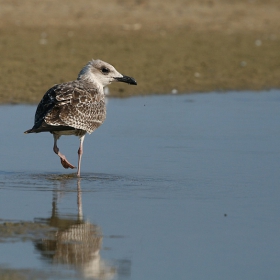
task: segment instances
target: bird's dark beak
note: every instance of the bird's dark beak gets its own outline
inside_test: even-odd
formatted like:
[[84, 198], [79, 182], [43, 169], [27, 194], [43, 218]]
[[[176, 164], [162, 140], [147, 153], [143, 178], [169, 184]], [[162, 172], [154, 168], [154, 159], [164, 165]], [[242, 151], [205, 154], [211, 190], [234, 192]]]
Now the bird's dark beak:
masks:
[[135, 79], [131, 77], [127, 76], [122, 76], [124, 77], [116, 77], [115, 79], [120, 82], [124, 82], [132, 85], [137, 85], [137, 83]]

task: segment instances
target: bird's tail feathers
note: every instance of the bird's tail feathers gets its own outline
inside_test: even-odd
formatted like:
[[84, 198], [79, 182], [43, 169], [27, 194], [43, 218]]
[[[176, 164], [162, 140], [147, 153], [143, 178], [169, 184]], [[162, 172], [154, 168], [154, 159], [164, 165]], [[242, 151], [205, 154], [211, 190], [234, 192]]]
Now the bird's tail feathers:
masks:
[[30, 129], [26, 131], [25, 130], [24, 134], [34, 133], [35, 131], [32, 130], [34, 129]]
[[25, 134], [34, 133], [46, 132], [61, 131], [75, 130], [75, 128], [73, 127], [60, 125], [58, 126], [45, 125], [47, 126], [43, 126], [36, 128], [36, 127], [28, 130], [24, 132]]

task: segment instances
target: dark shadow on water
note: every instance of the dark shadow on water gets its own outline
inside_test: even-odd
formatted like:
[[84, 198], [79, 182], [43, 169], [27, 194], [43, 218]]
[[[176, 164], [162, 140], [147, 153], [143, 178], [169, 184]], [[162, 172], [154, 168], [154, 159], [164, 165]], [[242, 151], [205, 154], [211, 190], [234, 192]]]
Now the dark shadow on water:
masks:
[[[35, 222], [47, 225], [56, 229], [51, 232], [43, 239], [34, 242], [34, 246], [40, 253], [44, 260], [56, 265], [59, 264], [66, 265], [74, 269], [83, 277], [93, 279], [113, 279], [117, 271], [114, 267], [103, 260], [100, 254], [103, 236], [100, 227], [84, 219], [82, 207], [82, 200], [81, 179], [77, 179], [77, 215], [60, 215], [57, 207], [59, 192], [63, 190], [67, 184], [63, 176], [60, 176], [61, 184], [59, 190], [53, 192], [53, 196], [51, 216], [48, 218], [35, 218]], [[65, 179], [69, 181], [69, 176]]]
[[[116, 275], [126, 276], [130, 275], [131, 260], [118, 260], [113, 263], [103, 259], [101, 255], [103, 236], [101, 227], [84, 218], [82, 204], [82, 195], [83, 191], [81, 186], [83, 179], [77, 177], [73, 174], [68, 175], [58, 174], [40, 174], [10, 173], [8, 174], [3, 174], [19, 180], [25, 179], [32, 179], [38, 181], [50, 182], [49, 186], [54, 186], [50, 189], [53, 193], [51, 204], [50, 217], [35, 217], [33, 222], [0, 220], [0, 242], [13, 242], [32, 241], [43, 262], [54, 267], [61, 266], [61, 272], [65, 271], [59, 279], [64, 279], [69, 271], [75, 273], [74, 279], [114, 279]], [[76, 206], [71, 209], [76, 209], [76, 213], [61, 213], [58, 206], [64, 193], [75, 192], [77, 196]], [[84, 177], [88, 180], [116, 180], [116, 178], [102, 174], [88, 174]], [[15, 273], [28, 278], [31, 275], [29, 270], [12, 270], [3, 266], [0, 271], [6, 271], [7, 275]], [[54, 277], [58, 277], [56, 269], [53, 275], [49, 274]]]
[[90, 181], [115, 181], [123, 180], [124, 178], [120, 176], [111, 174], [99, 173], [86, 173], [82, 174], [80, 178], [77, 178], [76, 173], [66, 174], [55, 174], [51, 173], [53, 174], [43, 174], [38, 176], [43, 177], [47, 180], [61, 181], [70, 180], [74, 180], [72, 179], [78, 180], [80, 179], [81, 180], [89, 182]]
[[91, 186], [86, 188], [86, 191], [91, 191], [91, 188], [94, 192], [94, 187], [91, 183], [100, 184], [104, 184], [117, 182], [122, 181], [122, 182], [127, 180], [130, 181], [131, 179], [115, 175], [110, 174], [88, 173], [83, 174], [82, 178], [77, 178], [76, 173], [67, 174], [55, 173], [37, 173], [15, 172], [4, 172], [0, 171], [0, 189], [21, 189], [25, 191], [51, 191], [55, 185], [60, 184], [67, 187], [67, 191], [76, 191], [76, 184], [77, 180], [81, 181], [82, 179], [85, 184]]

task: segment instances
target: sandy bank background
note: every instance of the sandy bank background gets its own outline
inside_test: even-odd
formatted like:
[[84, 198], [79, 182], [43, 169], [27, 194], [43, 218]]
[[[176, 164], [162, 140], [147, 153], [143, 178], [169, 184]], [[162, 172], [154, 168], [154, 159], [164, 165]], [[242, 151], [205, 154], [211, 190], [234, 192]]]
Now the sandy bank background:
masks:
[[91, 0], [62, 0], [58, 1], [50, 0], [0, 0], [0, 103], [37, 103], [47, 89], [54, 84], [75, 79], [81, 68], [92, 58], [98, 58], [113, 64], [121, 73], [135, 77], [138, 83], [136, 87], [120, 84], [111, 85], [110, 90], [111, 96], [129, 96], [139, 94], [198, 92], [205, 92], [215, 90], [225, 91], [230, 90], [280, 88], [280, 0], [274, 0], [197, 0], [175, 0], [171, 1], [161, 0], [113, 0], [109, 1]]

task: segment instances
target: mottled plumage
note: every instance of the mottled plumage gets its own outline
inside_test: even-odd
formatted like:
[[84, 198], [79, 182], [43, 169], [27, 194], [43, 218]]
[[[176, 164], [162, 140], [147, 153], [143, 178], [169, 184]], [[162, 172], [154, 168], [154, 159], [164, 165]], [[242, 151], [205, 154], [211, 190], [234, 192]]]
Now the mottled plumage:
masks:
[[91, 133], [103, 123], [106, 117], [105, 97], [103, 87], [115, 81], [123, 82], [136, 85], [136, 81], [132, 78], [121, 74], [111, 65], [100, 60], [92, 60], [80, 71], [77, 80], [65, 83], [55, 85], [46, 92], [39, 104], [36, 110], [34, 124], [33, 128], [24, 132], [29, 133], [49, 132], [53, 134], [54, 138], [54, 152], [60, 157], [62, 165], [66, 168], [76, 168], [67, 161], [66, 157], [59, 152], [57, 145], [57, 141], [61, 135], [75, 135], [80, 137], [80, 147], [78, 151], [79, 156], [78, 167], [78, 177], [80, 174], [80, 167], [83, 143], [84, 137], [86, 133]]
[[31, 130], [31, 132], [56, 131], [65, 129], [68, 130], [75, 130], [73, 129], [84, 130], [90, 134], [103, 123], [106, 117], [105, 97], [103, 93], [99, 92], [91, 83], [81, 80], [76, 80], [74, 81], [56, 85], [47, 91], [39, 104], [35, 114], [34, 126]]

